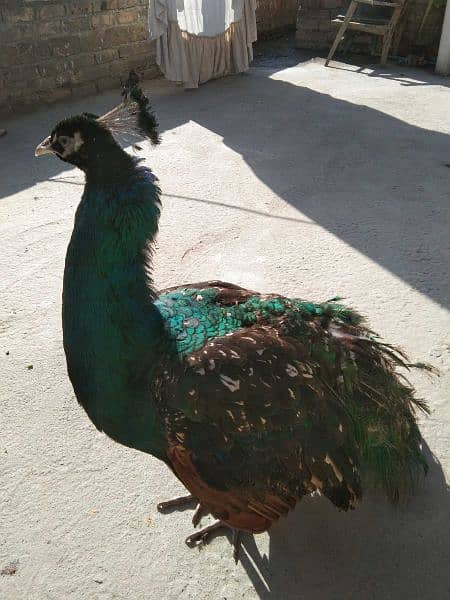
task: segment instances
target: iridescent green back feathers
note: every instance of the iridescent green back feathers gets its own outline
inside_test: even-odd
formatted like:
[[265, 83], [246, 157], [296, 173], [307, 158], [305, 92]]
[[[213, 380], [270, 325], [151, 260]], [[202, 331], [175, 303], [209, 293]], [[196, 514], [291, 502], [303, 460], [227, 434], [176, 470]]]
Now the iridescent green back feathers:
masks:
[[[410, 365], [400, 351], [382, 342], [366, 328], [362, 317], [340, 303], [339, 298], [320, 304], [273, 295], [264, 296], [245, 290], [236, 291], [234, 297], [228, 288], [215, 287], [212, 281], [209, 286], [180, 288], [163, 293], [156, 302], [171, 340], [174, 354], [189, 361], [199, 354], [205, 355], [205, 364], [214, 363], [214, 369], [219, 370], [216, 339], [236, 339], [234, 352], [238, 364], [239, 340], [252, 339], [257, 346], [256, 353], [263, 360], [271, 348], [276, 348], [276, 336], [292, 342], [291, 356], [288, 363], [287, 378], [292, 377], [292, 388], [300, 411], [307, 410], [307, 388], [295, 386], [295, 375], [302, 372], [304, 381], [314, 392], [319, 407], [322, 395], [329, 404], [329, 425], [324, 427], [323, 436], [335, 426], [336, 413], [346, 415], [354, 466], [362, 480], [383, 488], [393, 502], [410, 494], [428, 468], [421, 452], [421, 439], [414, 415], [417, 408], [427, 413], [427, 405], [415, 398], [412, 388], [397, 372], [398, 368], [428, 368], [424, 365]], [[208, 408], [198, 403], [203, 401], [197, 393], [179, 403], [185, 413], [195, 420], [210, 420], [217, 392], [213, 378]], [[239, 372], [227, 366], [225, 361], [219, 375], [227, 385], [242, 388]], [[253, 410], [266, 422], [268, 417], [260, 405], [250, 406], [247, 399], [236, 398], [242, 412]], [[261, 406], [275, 393], [268, 373], [266, 390], [262, 387]], [[279, 367], [269, 360], [264, 365], [263, 373]], [[229, 427], [241, 427], [236, 416], [230, 422]], [[286, 428], [295, 427], [286, 414]], [[282, 410], [279, 416], [272, 412], [272, 418], [283, 418]], [[222, 420], [220, 427], [225, 430], [227, 422]], [[283, 360], [279, 353], [273, 360]], [[228, 408], [221, 399], [223, 411]], [[204, 373], [201, 365], [197, 372]]]

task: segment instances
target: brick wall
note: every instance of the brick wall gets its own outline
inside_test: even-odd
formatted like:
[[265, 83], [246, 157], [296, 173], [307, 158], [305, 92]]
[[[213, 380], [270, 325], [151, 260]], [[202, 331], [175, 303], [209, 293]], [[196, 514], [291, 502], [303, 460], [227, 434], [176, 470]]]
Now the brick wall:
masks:
[[285, 29], [290, 28], [294, 29], [296, 25], [296, 20], [298, 4], [298, 0], [258, 0], [257, 15], [258, 34], [262, 37], [275, 32]]
[[[398, 54], [404, 56], [415, 54], [433, 61], [437, 55], [445, 7], [444, 0], [438, 0], [431, 10], [423, 28], [419, 34], [419, 28], [429, 0], [408, 0], [405, 11], [399, 26]], [[337, 32], [337, 27], [330, 21], [338, 13], [343, 14], [349, 4], [349, 0], [300, 0], [300, 5], [298, 11], [296, 41], [298, 47], [322, 50], [328, 50]], [[348, 50], [364, 52], [369, 54], [379, 52], [381, 45], [381, 38], [357, 32], [351, 32], [351, 41]]]
[[[61, 99], [71, 96], [81, 96], [117, 86], [119, 80], [131, 67], [148, 77], [153, 77], [159, 74], [154, 55], [154, 45], [147, 41], [147, 20], [148, 0], [0, 0], [0, 111], [15, 110]], [[258, 31], [262, 33], [280, 29], [288, 25], [295, 26], [297, 0], [259, 0], [257, 13]]]
[[324, 49], [330, 46], [336, 34], [336, 27], [331, 23], [331, 19], [334, 18], [341, 8], [343, 3], [343, 0], [300, 0], [300, 5], [298, 9], [296, 40], [297, 47], [308, 49]]
[[427, 59], [436, 60], [442, 29], [443, 20], [445, 9], [445, 0], [436, 0], [429, 13], [423, 28], [419, 34], [419, 28], [422, 20], [425, 13], [428, 0], [409, 0], [405, 13], [403, 23], [403, 30], [400, 41], [399, 54], [406, 55], [412, 53], [425, 56]]
[[150, 77], [159, 73], [155, 65], [153, 47], [146, 41], [147, 31], [147, 0], [27, 0], [17, 1], [3, 0], [0, 5], [0, 107], [17, 107], [53, 101], [73, 95], [82, 95], [95, 92], [117, 84], [119, 77], [134, 67]]

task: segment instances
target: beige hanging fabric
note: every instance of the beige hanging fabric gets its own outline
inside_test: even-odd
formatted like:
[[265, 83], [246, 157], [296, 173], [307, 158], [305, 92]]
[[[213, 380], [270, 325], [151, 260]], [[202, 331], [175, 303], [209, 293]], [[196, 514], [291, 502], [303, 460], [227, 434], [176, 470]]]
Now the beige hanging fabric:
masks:
[[242, 72], [248, 69], [253, 57], [252, 43], [257, 40], [256, 15], [256, 0], [150, 0], [149, 9], [149, 36], [156, 41], [157, 63], [168, 80], [183, 83], [186, 87], [195, 88], [208, 80]]

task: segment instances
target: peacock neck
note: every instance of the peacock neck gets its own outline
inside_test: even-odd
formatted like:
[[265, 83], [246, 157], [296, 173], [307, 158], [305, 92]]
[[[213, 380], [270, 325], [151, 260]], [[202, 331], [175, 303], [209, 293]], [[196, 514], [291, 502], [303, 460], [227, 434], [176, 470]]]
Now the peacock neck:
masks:
[[97, 428], [124, 444], [164, 458], [165, 442], [164, 431], [152, 393], [152, 379], [160, 364], [165, 347], [164, 329], [161, 316], [153, 302], [155, 295], [151, 278], [151, 257], [152, 243], [157, 232], [159, 212], [159, 191], [149, 170], [134, 165], [133, 173], [124, 173], [122, 180], [111, 183], [88, 177], [82, 200], [77, 211], [72, 237], [67, 251], [63, 295], [63, 332], [68, 371], [78, 399]]

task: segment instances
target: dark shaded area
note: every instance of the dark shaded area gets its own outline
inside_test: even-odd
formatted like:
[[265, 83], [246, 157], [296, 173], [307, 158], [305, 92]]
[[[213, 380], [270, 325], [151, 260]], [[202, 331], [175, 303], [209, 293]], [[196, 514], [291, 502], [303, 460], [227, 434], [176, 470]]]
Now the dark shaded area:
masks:
[[261, 556], [253, 539], [249, 536], [244, 539], [245, 552], [242, 561], [260, 598], [291, 600], [358, 599], [396, 600], [406, 598], [413, 600], [427, 600], [450, 597], [450, 575], [448, 571], [450, 507], [450, 493], [441, 468], [426, 447], [427, 458], [431, 466], [430, 472], [419, 494], [406, 506], [392, 507], [380, 496], [368, 493], [361, 506], [351, 513], [336, 513], [336, 509], [324, 498], [306, 498], [298, 506], [294, 514], [281, 521], [270, 530], [269, 556]]
[[[327, 600], [332, 599], [397, 600], [405, 598], [412, 600], [431, 600], [450, 597], [450, 574], [448, 569], [450, 508], [450, 491], [441, 467], [425, 443], [424, 452], [430, 467], [430, 472], [413, 499], [398, 506], [391, 505], [381, 493], [369, 491], [358, 508], [347, 513], [339, 512], [325, 497], [305, 497], [297, 506], [295, 511], [275, 524], [269, 532], [269, 555], [261, 555], [253, 535], [243, 534], [239, 559], [246, 571], [258, 596], [263, 600]], [[224, 551], [232, 553], [231, 532], [220, 530], [210, 535], [208, 543], [214, 543], [214, 538], [226, 536], [231, 546]]]

